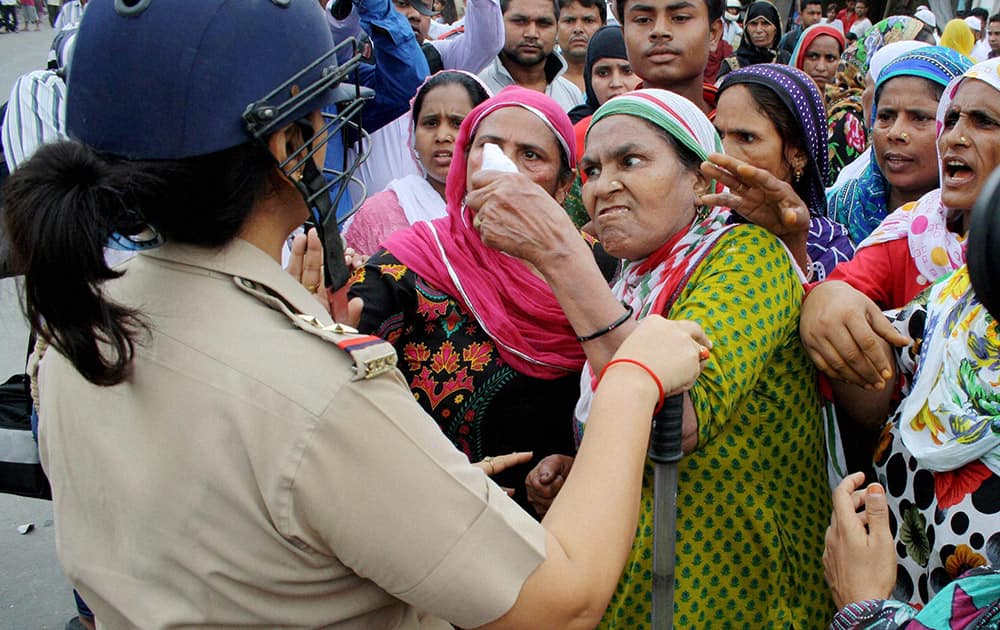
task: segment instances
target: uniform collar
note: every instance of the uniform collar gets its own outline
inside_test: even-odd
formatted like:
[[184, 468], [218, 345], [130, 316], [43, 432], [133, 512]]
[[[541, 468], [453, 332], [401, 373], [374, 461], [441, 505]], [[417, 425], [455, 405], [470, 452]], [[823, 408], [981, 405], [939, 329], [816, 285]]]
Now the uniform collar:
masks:
[[236, 238], [220, 248], [211, 248], [168, 242], [161, 247], [138, 254], [138, 256], [165, 262], [185, 268], [191, 273], [212, 272], [235, 279], [249, 280], [281, 298], [295, 310], [301, 313], [315, 316], [325, 325], [332, 323], [332, 319], [312, 295], [265, 252], [243, 239]]

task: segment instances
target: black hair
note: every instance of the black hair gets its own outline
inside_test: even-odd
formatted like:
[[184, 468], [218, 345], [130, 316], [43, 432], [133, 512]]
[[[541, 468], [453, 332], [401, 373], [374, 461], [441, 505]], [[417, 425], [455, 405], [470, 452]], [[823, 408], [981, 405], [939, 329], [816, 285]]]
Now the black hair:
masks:
[[84, 378], [97, 385], [117, 385], [127, 377], [138, 334], [145, 329], [138, 310], [106, 298], [101, 284], [125, 273], [108, 267], [103, 250], [111, 233], [134, 234], [147, 222], [170, 241], [217, 248], [232, 240], [242, 228], [256, 200], [265, 190], [268, 173], [275, 169], [273, 158], [264, 146], [249, 143], [207, 155], [172, 161], [132, 161], [100, 154], [81, 143], [66, 141], [42, 146], [33, 157], [18, 168], [5, 185], [6, 225], [16, 262], [25, 272], [22, 306], [33, 330], [66, 357]]
[[489, 94], [480, 82], [464, 72], [445, 70], [433, 75], [419, 88], [414, 98], [412, 109], [412, 115], [414, 122], [419, 118], [424, 99], [429, 92], [435, 88], [445, 85], [458, 85], [464, 88], [468, 95], [473, 108], [489, 98]]
[[823, 1], [821, 0], [805, 0], [801, 3], [803, 8], [809, 5], [820, 5], [822, 11]]
[[[725, 11], [725, 0], [704, 0], [707, 8], [709, 23], [711, 26], [716, 20], [721, 20]], [[616, 7], [618, 15], [618, 19], [624, 28], [626, 21], [624, 17], [625, 6], [628, 0], [616, 0]]]
[[[560, 6], [561, 8], [560, 0], [552, 0], [553, 4], [553, 9], [555, 17], [558, 20], [560, 13]], [[502, 14], [505, 15], [509, 7], [511, 0], [500, 0], [500, 5]]]
[[1000, 13], [998, 13], [990, 16], [987, 22], [987, 24], [996, 22], [1000, 22]]
[[985, 8], [981, 7], [976, 7], [970, 10], [970, 15], [977, 17], [984, 23], [986, 23], [989, 13]]
[[607, 16], [607, 6], [605, 0], [558, 0], [560, 10], [575, 2], [588, 9], [597, 8], [599, 13], [600, 19], [602, 25], [606, 24]]

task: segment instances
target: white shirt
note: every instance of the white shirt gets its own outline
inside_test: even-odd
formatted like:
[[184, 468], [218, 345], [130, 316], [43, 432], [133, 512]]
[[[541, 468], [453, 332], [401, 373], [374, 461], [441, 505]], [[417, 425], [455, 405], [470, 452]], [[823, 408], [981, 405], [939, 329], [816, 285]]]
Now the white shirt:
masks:
[[971, 56], [977, 63], [989, 59], [989, 57], [991, 50], [988, 40], [985, 37], [976, 43], [971, 52]]
[[872, 27], [872, 22], [867, 17], [856, 21], [852, 27], [851, 26], [850, 32], [855, 34], [859, 39], [863, 37], [866, 31]]
[[67, 139], [65, 124], [66, 84], [54, 71], [39, 70], [22, 75], [15, 81], [9, 99], [7, 112], [2, 125], [2, 144], [8, 169], [12, 172], [43, 144]]
[[[443, 68], [461, 70], [476, 74], [484, 70], [502, 49], [505, 37], [503, 18], [498, 0], [469, 0], [464, 18], [464, 32], [444, 40], [434, 40], [430, 42], [441, 56]], [[451, 26], [444, 25], [447, 32], [453, 30]]]

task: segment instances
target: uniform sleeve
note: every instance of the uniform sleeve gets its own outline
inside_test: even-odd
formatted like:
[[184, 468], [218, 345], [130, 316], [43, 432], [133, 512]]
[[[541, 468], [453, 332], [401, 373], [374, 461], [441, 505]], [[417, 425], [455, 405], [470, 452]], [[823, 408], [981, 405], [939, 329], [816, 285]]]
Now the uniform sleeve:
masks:
[[726, 420], [732, 417], [737, 404], [747, 397], [759, 379], [768, 377], [765, 373], [773, 353], [789, 343], [799, 343], [797, 330], [802, 288], [788, 256], [776, 237], [756, 226], [742, 225], [733, 228], [723, 236], [689, 280], [686, 288], [670, 310], [669, 319], [694, 321], [700, 324], [713, 344], [712, 355], [690, 393], [698, 417], [699, 446], [711, 441], [722, 429]]
[[309, 539], [322, 540], [343, 564], [404, 602], [462, 627], [478, 626], [500, 617], [513, 606], [526, 579], [545, 558], [545, 530], [446, 440], [440, 430], [415, 402], [398, 373], [368, 381], [351, 382], [340, 390], [309, 436], [292, 491], [292, 519], [307, 530]]

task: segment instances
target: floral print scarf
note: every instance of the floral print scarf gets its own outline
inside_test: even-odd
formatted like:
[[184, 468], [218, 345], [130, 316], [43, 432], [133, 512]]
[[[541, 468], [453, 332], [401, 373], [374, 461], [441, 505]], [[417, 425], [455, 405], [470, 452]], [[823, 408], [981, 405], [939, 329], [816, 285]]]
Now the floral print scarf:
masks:
[[996, 322], [976, 298], [970, 282], [967, 267], [963, 267], [933, 287], [928, 302], [928, 316], [918, 362], [919, 366], [910, 392], [899, 408], [899, 426], [904, 444], [923, 466], [933, 471], [950, 471], [978, 459], [996, 474], [1000, 474], [1000, 363], [1000, 333]]

